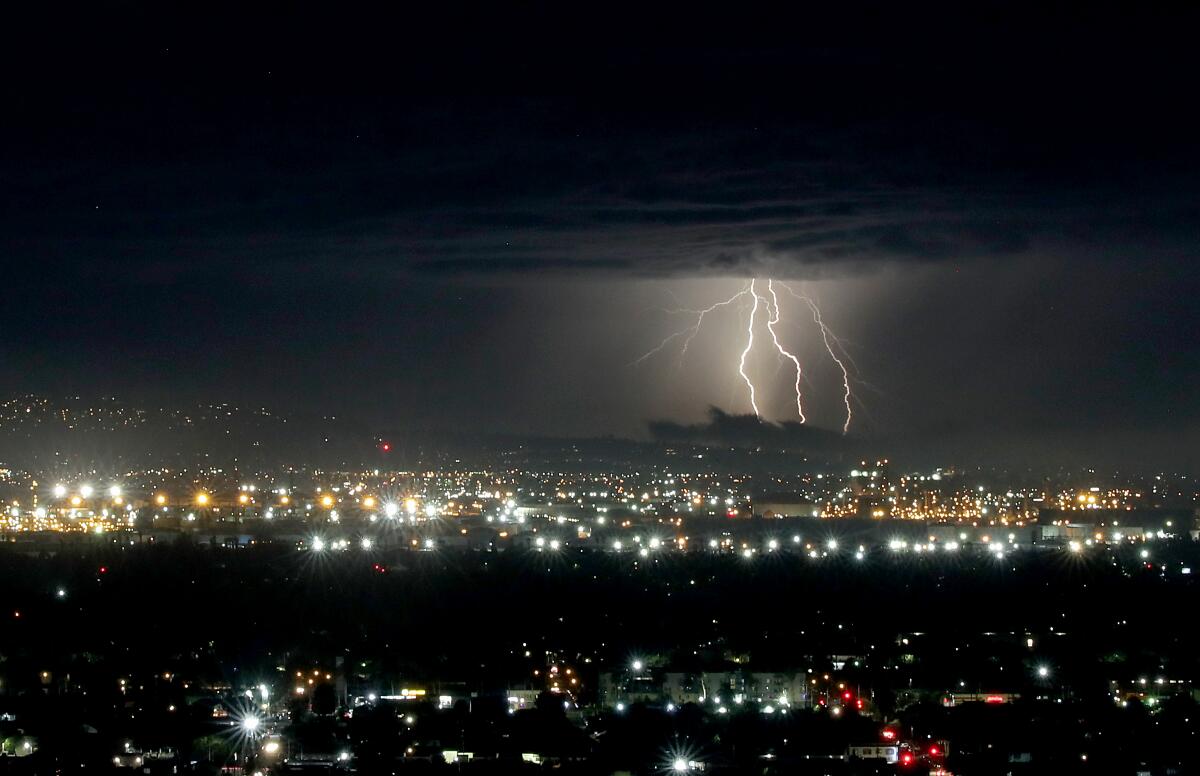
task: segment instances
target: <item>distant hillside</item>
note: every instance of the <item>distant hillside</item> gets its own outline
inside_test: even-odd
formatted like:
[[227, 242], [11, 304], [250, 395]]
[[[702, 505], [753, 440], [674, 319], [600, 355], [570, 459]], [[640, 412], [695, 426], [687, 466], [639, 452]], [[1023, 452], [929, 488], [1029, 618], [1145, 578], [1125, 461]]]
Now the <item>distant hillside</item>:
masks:
[[285, 466], [338, 469], [520, 469], [529, 471], [624, 472], [651, 467], [674, 471], [750, 473], [790, 473], [843, 459], [848, 445], [838, 434], [818, 429], [770, 424], [713, 410], [711, 423], [688, 427], [663, 421], [650, 424], [653, 440], [641, 441], [610, 437], [582, 438], [480, 434], [462, 430], [413, 437], [401, 429], [376, 429], [341, 417], [293, 415], [223, 403], [193, 405], [177, 408], [136, 406], [112, 397], [93, 399], [22, 395], [0, 402], [0, 462], [35, 471], [52, 471], [58, 468], [91, 469], [189, 468], [199, 466], [232, 466], [252, 470]]
[[87, 465], [93, 462], [106, 468], [117, 466], [190, 466], [207, 461], [255, 466], [271, 466], [291, 462], [309, 465], [326, 465], [367, 459], [375, 450], [375, 441], [367, 431], [335, 417], [289, 417], [261, 408], [249, 409], [223, 403], [177, 407], [137, 407], [111, 397], [93, 399], [80, 397], [53, 398], [23, 394], [0, 403], [0, 457], [9, 463], [34, 468], [50, 465]]

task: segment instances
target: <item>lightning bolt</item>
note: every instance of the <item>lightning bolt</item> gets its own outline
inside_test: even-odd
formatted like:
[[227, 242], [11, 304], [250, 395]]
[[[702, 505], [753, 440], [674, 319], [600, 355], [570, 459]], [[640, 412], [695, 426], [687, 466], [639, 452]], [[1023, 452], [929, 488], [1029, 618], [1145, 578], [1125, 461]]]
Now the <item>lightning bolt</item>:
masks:
[[741, 355], [738, 371], [748, 387], [750, 403], [756, 417], [762, 417], [756, 402], [756, 394], [755, 387], [745, 371], [745, 364], [747, 356], [752, 350], [754, 342], [754, 324], [759, 305], [760, 298], [755, 289], [755, 280], [751, 279], [749, 293], [754, 297], [747, 329], [748, 336], [746, 345]]
[[745, 286], [733, 296], [703, 309], [688, 309], [684, 308], [667, 310], [668, 314], [687, 313], [696, 316], [695, 322], [690, 326], [667, 336], [659, 345], [644, 354], [630, 364], [630, 366], [639, 364], [661, 351], [678, 338], [684, 337], [680, 353], [680, 365], [682, 363], [691, 341], [700, 332], [705, 316], [719, 309], [732, 304], [751, 292], [752, 283]]
[[[791, 362], [795, 371], [794, 389], [797, 413], [802, 424], [806, 422], [801, 385], [803, 374], [802, 366], [797, 356], [785, 348], [776, 329], [781, 319], [781, 311], [774, 279], [767, 278], [767, 292], [763, 294], [757, 290], [757, 279], [751, 279], [734, 295], [702, 309], [679, 308], [666, 310], [668, 314], [688, 314], [696, 317], [690, 325], [667, 336], [658, 345], [631, 362], [630, 367], [639, 364], [661, 352], [673, 342], [682, 340], [679, 357], [681, 366], [692, 341], [699, 333], [707, 316], [748, 296], [753, 300], [746, 332], [746, 341], [738, 362], [737, 373], [748, 388], [750, 405], [756, 417], [762, 418], [758, 403], [756, 387], [746, 370], [746, 362], [755, 345], [755, 329], [760, 303], [765, 306], [767, 315], [766, 326], [774, 346], [779, 355]], [[853, 417], [851, 379], [846, 363], [855, 364], [839, 339], [823, 321], [819, 307], [813, 299], [798, 292], [786, 283], [781, 281], [777, 284], [808, 307], [820, 332], [825, 349], [842, 374], [843, 400], [845, 415], [843, 434], [848, 433]]]
[[774, 287], [773, 279], [768, 279], [768, 291], [771, 297], [771, 302], [768, 306], [769, 317], [767, 323], [767, 327], [776, 348], [780, 354], [790, 360], [795, 368], [795, 379], [794, 388], [797, 410], [800, 422], [805, 424], [806, 420], [802, 405], [801, 383], [802, 375], [801, 365], [797, 357], [783, 347], [774, 328], [780, 319], [780, 311], [778, 299]]
[[849, 373], [844, 363], [836, 353], [832, 343], [837, 343], [839, 349], [843, 349], [838, 339], [823, 322], [819, 308], [810, 297], [798, 293], [789, 286], [781, 282], [780, 285], [799, 300], [807, 304], [813, 314], [813, 318], [821, 333], [823, 342], [829, 355], [841, 371], [843, 380], [843, 401], [846, 412], [845, 420], [843, 426], [843, 434], [847, 434], [853, 415], [851, 401], [852, 396]]

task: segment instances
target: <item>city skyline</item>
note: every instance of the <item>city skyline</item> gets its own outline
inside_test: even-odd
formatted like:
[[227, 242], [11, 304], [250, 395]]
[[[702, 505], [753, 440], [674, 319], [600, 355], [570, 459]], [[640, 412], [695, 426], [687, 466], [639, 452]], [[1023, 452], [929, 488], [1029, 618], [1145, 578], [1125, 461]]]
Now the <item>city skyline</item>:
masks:
[[556, 774], [560, 776], [1173, 776], [1200, 772], [1200, 402], [1200, 115], [1194, 104], [1200, 7], [1163, 4], [557, 4], [156, 4], [128, 1], [13, 8], [0, 47], [0, 294], [0, 772], [20, 776]]

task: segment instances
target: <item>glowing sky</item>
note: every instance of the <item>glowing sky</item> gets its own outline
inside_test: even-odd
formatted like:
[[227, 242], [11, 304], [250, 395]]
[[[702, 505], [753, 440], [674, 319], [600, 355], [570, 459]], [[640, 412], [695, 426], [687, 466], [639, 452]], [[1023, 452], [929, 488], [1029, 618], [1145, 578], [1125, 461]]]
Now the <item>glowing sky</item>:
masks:
[[[913, 19], [879, 19], [822, 35], [770, 36], [752, 47], [716, 42], [690, 22], [663, 39], [642, 28], [617, 55], [592, 38], [510, 48], [502, 36], [466, 34], [467, 59], [431, 41], [405, 49], [332, 42], [330, 51], [371, 67], [331, 66], [285, 36], [238, 43], [220, 55], [174, 26], [139, 25], [123, 45], [84, 42], [18, 88], [4, 139], [0, 249], [7, 258], [0, 389], [114, 394], [151, 402], [185, 397], [354, 414], [379, 425], [539, 433], [643, 435], [648, 419], [701, 420], [710, 406], [749, 411], [737, 367], [748, 311], [731, 307], [694, 339], [682, 366], [674, 352], [629, 365], [684, 323], [663, 309], [711, 306], [755, 278], [783, 280], [814, 299], [860, 369], [858, 433], [971, 439], [1109, 436], [1157, 450], [1187, 445], [1196, 437], [1198, 197], [1195, 122], [1178, 93], [1185, 55], [1177, 21], [1147, 13], [1134, 23], [1098, 15], [967, 25], [957, 37]], [[840, 374], [802, 303], [784, 295], [777, 332], [803, 366], [805, 411], [816, 426], [840, 430], [844, 413]], [[796, 416], [792, 366], [762, 347], [747, 355], [765, 418]], [[1035, 29], [1013, 61], [1013, 34]], [[1084, 23], [1091, 35], [1056, 36]]]

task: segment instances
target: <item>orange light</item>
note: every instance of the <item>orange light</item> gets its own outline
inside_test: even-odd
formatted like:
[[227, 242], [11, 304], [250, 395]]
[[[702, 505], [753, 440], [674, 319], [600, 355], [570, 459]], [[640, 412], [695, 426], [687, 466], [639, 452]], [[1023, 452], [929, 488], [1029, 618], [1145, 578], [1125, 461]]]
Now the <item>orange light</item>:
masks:
[[196, 503], [201, 506], [207, 505], [209, 501], [209, 498], [208, 494], [202, 492], [196, 495]]
[[334, 502], [333, 496], [328, 495], [322, 496], [321, 502], [322, 506], [328, 508], [333, 506]]
[[155, 498], [156, 504], [160, 505], [165, 505], [167, 500], [165, 495], [159, 493]]

